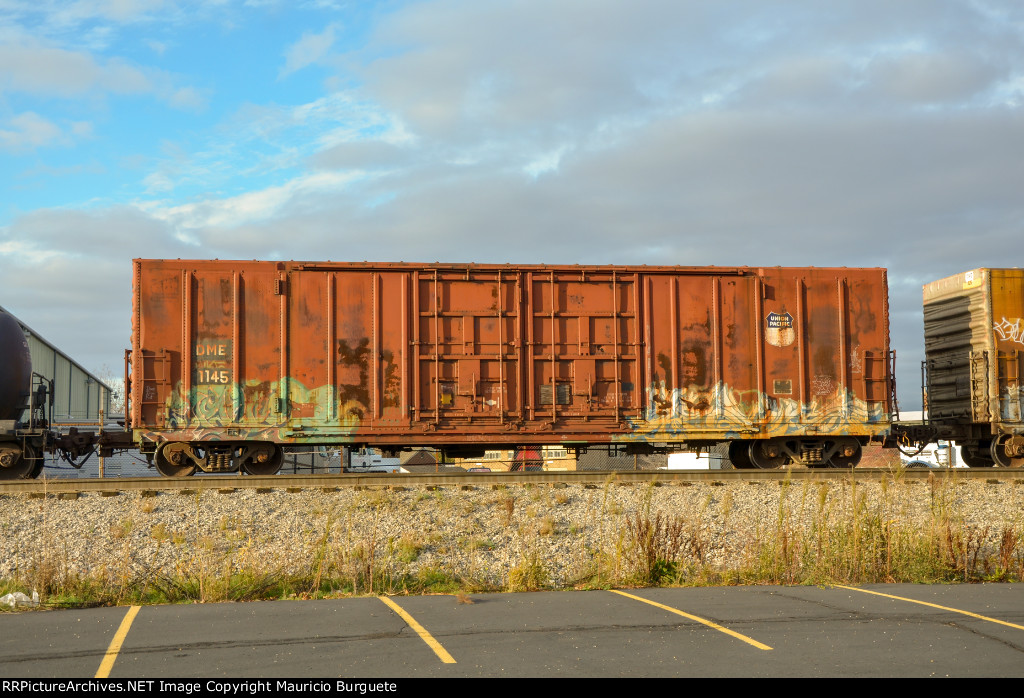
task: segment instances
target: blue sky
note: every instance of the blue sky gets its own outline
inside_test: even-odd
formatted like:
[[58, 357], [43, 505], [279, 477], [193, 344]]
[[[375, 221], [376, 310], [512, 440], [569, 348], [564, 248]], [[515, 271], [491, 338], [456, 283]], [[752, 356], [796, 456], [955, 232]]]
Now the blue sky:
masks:
[[292, 116], [301, 108], [337, 104], [325, 84], [332, 74], [317, 62], [327, 50], [342, 52], [366, 38], [366, 4], [290, 9], [284, 4], [253, 7], [196, 3], [177, 6], [167, 3], [82, 3], [53, 3], [55, 8], [75, 6], [81, 11], [66, 19], [56, 10], [37, 11], [38, 4], [11, 4], [12, 17], [23, 21], [5, 50], [14, 76], [3, 89], [3, 172], [15, 194], [4, 203], [3, 223], [35, 209], [56, 207], [98, 210], [106, 206], [180, 202], [235, 195], [281, 183], [302, 174], [298, 157], [308, 154], [328, 126], [323, 119], [346, 121], [346, 114], [335, 111], [304, 125]]
[[0, 0], [0, 173], [7, 196], [0, 202], [0, 265], [6, 285], [0, 303], [92, 370], [119, 366], [130, 332], [130, 259], [140, 257], [750, 265], [881, 266], [889, 268], [894, 345], [900, 357], [901, 399], [916, 401], [921, 349], [920, 285], [969, 268], [1019, 264], [1024, 216], [1024, 6], [1017, 2], [928, 0], [786, 1], [428, 0], [413, 2], [98, 0]]

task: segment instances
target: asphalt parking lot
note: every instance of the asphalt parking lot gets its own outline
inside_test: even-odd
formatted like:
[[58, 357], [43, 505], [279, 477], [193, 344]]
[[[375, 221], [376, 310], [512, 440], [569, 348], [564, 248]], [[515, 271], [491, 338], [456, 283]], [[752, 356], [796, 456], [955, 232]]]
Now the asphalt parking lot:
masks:
[[878, 585], [858, 589], [843, 587], [745, 587], [621, 590], [376, 598], [35, 611], [0, 614], [0, 675], [14, 678], [269, 678], [558, 677], [989, 676], [1024, 676], [1024, 585], [995, 584], [942, 586]]

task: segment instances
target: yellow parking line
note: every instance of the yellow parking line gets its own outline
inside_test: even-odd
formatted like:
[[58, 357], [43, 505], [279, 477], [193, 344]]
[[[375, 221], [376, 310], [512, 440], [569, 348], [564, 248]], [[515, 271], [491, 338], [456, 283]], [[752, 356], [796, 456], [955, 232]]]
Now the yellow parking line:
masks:
[[379, 599], [395, 611], [420, 637], [435, 653], [444, 663], [456, 663], [456, 660], [445, 650], [441, 644], [432, 637], [428, 631], [424, 628], [408, 613], [397, 604], [389, 598], [380, 595]]
[[1018, 629], [1024, 630], [1024, 626], [973, 613], [971, 612], [922, 601], [859, 588], [840, 585], [834, 585], [838, 588], [866, 593], [927, 606], [947, 611], [958, 613], [971, 617], [1007, 626]]
[[724, 633], [763, 650], [772, 650], [773, 648], [741, 634], [723, 627], [709, 620], [692, 615], [671, 607], [617, 590], [608, 590], [614, 593], [654, 606], [698, 622]]
[[98, 670], [93, 678], [108, 678], [115, 661], [132, 624], [141, 607], [139, 606], [131, 606], [122, 621], [109, 646]]

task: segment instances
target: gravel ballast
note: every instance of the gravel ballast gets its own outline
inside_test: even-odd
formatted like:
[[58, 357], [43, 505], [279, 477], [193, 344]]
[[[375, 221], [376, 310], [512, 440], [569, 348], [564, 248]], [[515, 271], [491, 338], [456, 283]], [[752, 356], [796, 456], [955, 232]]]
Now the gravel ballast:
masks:
[[622, 566], [610, 571], [625, 577], [635, 549], [628, 531], [638, 518], [674, 517], [699, 544], [700, 564], [716, 570], [738, 569], [750, 560], [752, 545], [782, 527], [805, 534], [824, 523], [841, 526], [859, 516], [925, 530], [940, 518], [961, 530], [972, 530], [994, 550], [1005, 527], [1022, 527], [1024, 485], [938, 477], [928, 480], [777, 482], [696, 483], [685, 485], [526, 486], [389, 490], [341, 488], [335, 491], [305, 490], [300, 492], [239, 490], [157, 494], [125, 493], [111, 497], [89, 494], [70, 500], [12, 495], [0, 496], [0, 580], [31, 580], [42, 564], [55, 574], [138, 580], [187, 574], [198, 568], [247, 568], [282, 574], [299, 574], [317, 565], [343, 573], [347, 567], [416, 575], [428, 570], [459, 579], [472, 588], [508, 588], [513, 571], [527, 562], [541, 566], [543, 586], [566, 589], [593, 577], [597, 567]]

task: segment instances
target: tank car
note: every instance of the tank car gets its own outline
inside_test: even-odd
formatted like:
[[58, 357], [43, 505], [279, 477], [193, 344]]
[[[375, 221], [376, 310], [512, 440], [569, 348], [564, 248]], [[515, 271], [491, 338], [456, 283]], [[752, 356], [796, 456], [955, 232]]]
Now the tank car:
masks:
[[30, 404], [32, 381], [31, 357], [27, 340], [19, 324], [12, 316], [0, 311], [0, 480], [6, 480], [35, 477], [41, 472], [43, 461], [41, 457], [39, 435], [22, 423], [22, 417], [28, 411]]
[[283, 447], [297, 444], [367, 446], [391, 450], [427, 445], [466, 457], [493, 448], [559, 443], [569, 449], [606, 448], [638, 453], [728, 443], [732, 460], [740, 467], [777, 467], [793, 462], [815, 467], [856, 465], [865, 442], [890, 436], [894, 396], [889, 345], [887, 280], [885, 269], [506, 265], [147, 260], [133, 261], [133, 319], [128, 418], [133, 440], [166, 476], [186, 476], [196, 471], [274, 473], [281, 467]]
[[979, 268], [926, 284], [923, 288], [925, 359], [925, 401], [932, 438], [954, 439], [961, 447], [964, 461], [972, 467], [1019, 467], [1024, 464], [1024, 429], [1021, 379], [1024, 366], [1024, 270]]

